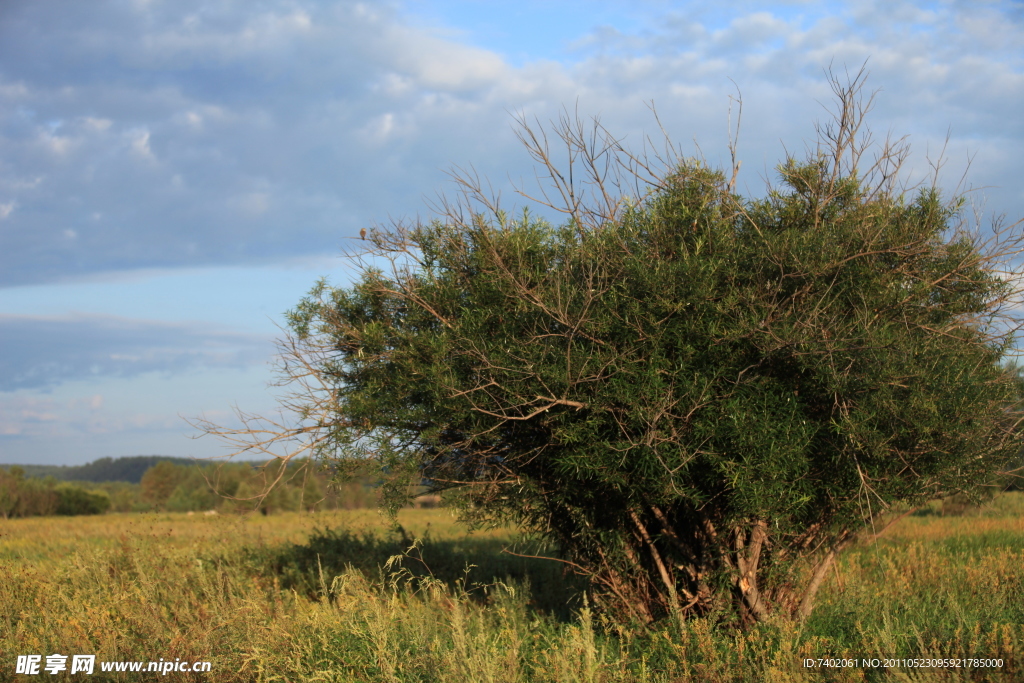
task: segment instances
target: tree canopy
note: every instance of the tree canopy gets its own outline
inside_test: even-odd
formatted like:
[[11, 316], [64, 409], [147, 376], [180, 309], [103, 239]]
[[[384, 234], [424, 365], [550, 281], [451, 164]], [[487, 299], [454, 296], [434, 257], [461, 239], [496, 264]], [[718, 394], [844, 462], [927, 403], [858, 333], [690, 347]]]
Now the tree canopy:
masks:
[[890, 519], [893, 510], [944, 495], [977, 492], [1018, 455], [1019, 380], [1005, 365], [1019, 321], [1020, 290], [1007, 265], [1020, 250], [1020, 232], [997, 225], [988, 241], [963, 218], [963, 197], [944, 202], [936, 184], [913, 191], [896, 184], [907, 146], [888, 141], [868, 169], [860, 161], [870, 142], [860, 125], [871, 104], [862, 99], [863, 71], [845, 85], [829, 73], [839, 107], [832, 124], [819, 128], [819, 147], [803, 162], [789, 157], [778, 168], [780, 184], [758, 200], [736, 195], [735, 146], [731, 178], [702, 161], [669, 152], [655, 164], [628, 151], [599, 126], [564, 117], [556, 131], [577, 168], [574, 175], [555, 168], [545, 134], [521, 120], [522, 140], [545, 170], [566, 222], [557, 226], [527, 211], [510, 216], [471, 174], [456, 177], [464, 194], [431, 223], [372, 229], [360, 280], [347, 289], [320, 282], [289, 316], [290, 335], [282, 343], [282, 374], [297, 390], [285, 401], [298, 423], [207, 429], [252, 450], [290, 441], [324, 458], [353, 463], [375, 460], [395, 500], [421, 481], [451, 496], [468, 522], [510, 524], [552, 540], [562, 561], [591, 578], [595, 601], [620, 618], [648, 622], [664, 616], [731, 612], [747, 623], [774, 613], [805, 617], [834, 556], [856, 538]]

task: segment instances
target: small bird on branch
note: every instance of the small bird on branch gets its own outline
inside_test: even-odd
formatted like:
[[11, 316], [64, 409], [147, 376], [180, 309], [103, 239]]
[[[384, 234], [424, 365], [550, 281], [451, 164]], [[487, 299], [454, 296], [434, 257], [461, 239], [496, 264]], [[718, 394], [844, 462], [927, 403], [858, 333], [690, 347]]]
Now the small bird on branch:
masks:
[[361, 228], [360, 233], [360, 238], [364, 240], [365, 240], [366, 236], [366, 230], [365, 228]]

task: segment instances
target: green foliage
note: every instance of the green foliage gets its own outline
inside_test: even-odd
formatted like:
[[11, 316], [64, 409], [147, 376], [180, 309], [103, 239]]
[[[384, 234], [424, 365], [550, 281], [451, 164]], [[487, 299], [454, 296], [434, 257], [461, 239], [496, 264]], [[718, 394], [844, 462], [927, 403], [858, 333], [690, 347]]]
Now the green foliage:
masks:
[[111, 507], [111, 498], [104, 492], [91, 492], [73, 485], [63, 484], [55, 488], [59, 497], [55, 513], [59, 515], [89, 515], [105, 513]]
[[[220, 509], [241, 512], [258, 510], [264, 513], [304, 510], [309, 511], [370, 508], [377, 506], [376, 479], [363, 468], [354, 468], [349, 477], [338, 477], [336, 472], [306, 465], [300, 459], [289, 462], [281, 487], [269, 487], [280, 472], [278, 463], [264, 469], [257, 463], [213, 463], [158, 456], [139, 456], [118, 459], [104, 458], [83, 466], [12, 466], [0, 469], [0, 518], [61, 514], [98, 514], [108, 510], [114, 512], [142, 512], [156, 510], [175, 512], [193, 512]], [[242, 501], [232, 501], [242, 481], [247, 482]], [[100, 510], [86, 513], [64, 512], [72, 509]], [[99, 496], [87, 504], [83, 495]], [[64, 490], [78, 492], [65, 495]]]
[[[510, 524], [554, 542], [571, 564], [590, 578], [596, 603], [622, 621], [650, 622], [664, 616], [711, 615], [748, 624], [774, 613], [805, 617], [836, 554], [894, 509], [957, 493], [975, 496], [1019, 453], [1020, 381], [1001, 364], [1012, 346], [1018, 290], [996, 273], [1003, 259], [1020, 252], [1020, 234], [997, 234], [993, 247], [960, 223], [960, 197], [944, 204], [937, 187], [924, 188], [910, 200], [893, 185], [899, 154], [890, 149], [868, 174], [858, 170], [857, 115], [844, 116], [819, 151], [803, 163], [789, 158], [778, 168], [782, 185], [760, 200], [737, 196], [724, 174], [697, 160], [679, 160], [660, 176], [644, 179], [650, 189], [641, 199], [609, 199], [606, 206], [580, 208], [582, 192], [552, 168], [539, 137], [524, 133], [567, 201], [568, 222], [557, 227], [526, 212], [514, 219], [469, 187], [488, 212], [469, 203], [428, 224], [372, 233], [372, 255], [393, 262], [391, 273], [369, 266], [350, 289], [320, 283], [290, 314], [283, 376], [307, 387], [301, 430], [281, 432], [282, 440], [307, 432], [324, 460], [378, 464], [388, 503], [398, 506], [421, 481], [459, 501], [463, 518], [473, 525]], [[621, 151], [608, 137], [603, 148], [568, 127], [559, 134], [592, 170], [601, 156]], [[844, 90], [834, 83], [844, 112], [856, 111], [857, 80]]]
[[187, 476], [188, 470], [172, 463], [164, 461], [158, 463], [147, 470], [140, 480], [142, 498], [147, 503], [158, 508], [163, 508], [179, 485]]
[[55, 515], [59, 501], [59, 495], [55, 490], [56, 482], [51, 476], [43, 479], [31, 478], [24, 478], [18, 483], [17, 504], [12, 515], [16, 517], [41, 516]]
[[170, 462], [160, 462], [146, 471], [141, 480], [141, 501], [150, 507], [175, 512], [205, 511], [220, 508], [240, 512], [259, 510], [264, 514], [298, 510], [300, 501], [305, 501], [305, 509], [314, 510], [323, 505], [324, 497], [317, 475], [304, 476], [298, 472], [302, 469], [296, 463], [282, 476], [283, 484], [273, 488], [267, 485], [277, 480], [282, 468], [275, 462], [261, 468], [255, 464], [235, 463], [177, 465]]
[[107, 482], [124, 482], [139, 484], [144, 473], [155, 464], [165, 461], [184, 466], [194, 464], [194, 460], [187, 458], [155, 456], [132, 456], [116, 458], [105, 457], [83, 465], [74, 466], [38, 465], [20, 465], [26, 476], [40, 478], [50, 476], [59, 481], [102, 483]]
[[151, 509], [141, 499], [141, 485], [120, 481], [98, 483], [93, 485], [95, 490], [105, 492], [111, 500], [110, 512], [133, 512]]
[[92, 491], [67, 483], [58, 484], [52, 476], [41, 479], [24, 476], [24, 469], [15, 466], [8, 469], [0, 468], [0, 518], [59, 515], [83, 515], [102, 514], [111, 507], [111, 497], [105, 491]]
[[19, 467], [16, 466], [9, 469], [0, 468], [0, 515], [5, 519], [10, 518], [18, 507], [20, 499], [20, 486], [24, 478], [24, 471]]
[[[364, 471], [346, 482], [333, 482], [331, 473], [294, 460], [285, 467], [276, 461], [265, 467], [244, 463], [199, 464], [189, 460], [182, 464], [169, 461], [159, 461], [143, 474], [140, 485], [119, 481], [97, 483], [85, 482], [60, 482], [54, 477], [38, 478], [25, 476], [25, 470], [18, 466], [0, 470], [0, 518], [58, 515], [99, 514], [106, 512], [140, 512], [158, 510], [173, 512], [195, 512], [221, 509], [241, 513], [256, 511], [266, 514], [303, 510], [354, 509], [374, 507], [377, 501], [374, 483]], [[280, 477], [279, 486], [271, 486]]]
[[[776, 191], [766, 200], [743, 202], [727, 193], [723, 176], [695, 164], [679, 167], [650, 201], [597, 232], [579, 235], [527, 217], [498, 226], [477, 221], [458, 230], [438, 222], [409, 235], [422, 252], [421, 270], [399, 281], [371, 271], [350, 290], [320, 288], [294, 313], [294, 331], [338, 352], [319, 372], [337, 388], [337, 422], [373, 425], [331, 435], [330, 451], [373, 452], [399, 492], [422, 475], [440, 490], [467, 484], [464, 512], [469, 521], [509, 522], [552, 537], [614, 597], [639, 584], [650, 597], [641, 618], [672, 610], [679, 592], [689, 604], [714, 609], [717, 573], [742, 592], [743, 562], [758, 565], [765, 593], [795, 612], [801, 597], [786, 594], [790, 563], [810, 544], [836, 547], [894, 503], [918, 504], [943, 493], [975, 490], [1007, 463], [1014, 450], [1001, 407], [1020, 398], [999, 364], [1009, 339], [988, 337], [973, 319], [1000, 301], [1008, 286], [987, 270], [975, 246], [964, 238], [943, 239], [952, 215], [932, 189], [910, 203], [891, 197], [868, 199], [853, 180], [844, 182], [829, 201], [805, 188], [825, 184], [820, 166], [789, 163], [781, 169], [788, 191]], [[757, 613], [759, 597], [742, 594], [742, 606]], [[669, 583], [662, 576], [671, 567], [691, 567]], [[623, 610], [645, 602], [633, 595], [618, 602]]]
[[165, 506], [166, 510], [173, 512], [179, 512], [213, 510], [221, 503], [222, 499], [204, 483], [200, 485], [190, 486], [186, 483], [179, 484], [168, 499]]

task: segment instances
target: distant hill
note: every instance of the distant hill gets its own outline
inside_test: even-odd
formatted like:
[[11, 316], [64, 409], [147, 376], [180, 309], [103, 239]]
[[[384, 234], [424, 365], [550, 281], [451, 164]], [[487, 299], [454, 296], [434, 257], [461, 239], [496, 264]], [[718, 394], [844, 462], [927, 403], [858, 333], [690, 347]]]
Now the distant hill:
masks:
[[[133, 456], [114, 459], [107, 457], [79, 466], [33, 465], [19, 465], [29, 477], [41, 477], [51, 476], [61, 481], [111, 482], [120, 481], [138, 484], [146, 470], [159, 462], [168, 461], [178, 465], [191, 466], [197, 462], [191, 459], [166, 456], [153, 455], [149, 456]], [[14, 465], [0, 465], [7, 470]]]

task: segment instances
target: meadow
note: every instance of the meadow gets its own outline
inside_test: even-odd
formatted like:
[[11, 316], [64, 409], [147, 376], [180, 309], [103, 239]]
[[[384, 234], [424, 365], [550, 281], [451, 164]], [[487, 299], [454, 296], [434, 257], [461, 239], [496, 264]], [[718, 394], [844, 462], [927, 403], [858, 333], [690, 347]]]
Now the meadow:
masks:
[[[710, 620], [660, 624], [646, 631], [613, 629], [588, 608], [583, 586], [554, 562], [502, 553], [514, 537], [504, 529], [469, 534], [443, 509], [401, 510], [396, 529], [371, 510], [247, 516], [155, 513], [0, 520], [0, 680], [41, 680], [13, 673], [18, 654], [96, 654], [98, 660], [210, 661], [210, 674], [103, 673], [66, 675], [67, 680], [430, 682], [672, 683], [691, 681], [1004, 681], [1024, 678], [1024, 493], [1005, 493], [983, 507], [945, 515], [939, 505], [902, 519], [881, 537], [863, 542], [844, 555], [822, 590], [815, 613], [806, 623], [768, 622], [743, 632], [719, 628]], [[886, 659], [975, 658], [1001, 660], [1002, 667], [928, 668], [884, 665]], [[879, 666], [804, 667], [804, 659], [879, 659]], [[535, 547], [515, 545], [520, 554], [533, 554]]]

